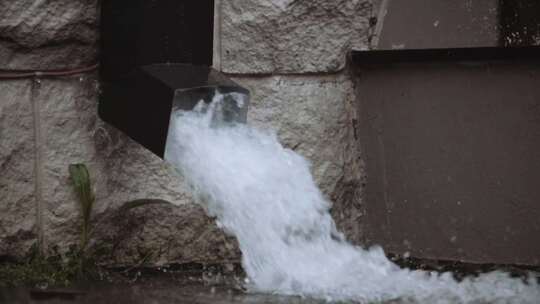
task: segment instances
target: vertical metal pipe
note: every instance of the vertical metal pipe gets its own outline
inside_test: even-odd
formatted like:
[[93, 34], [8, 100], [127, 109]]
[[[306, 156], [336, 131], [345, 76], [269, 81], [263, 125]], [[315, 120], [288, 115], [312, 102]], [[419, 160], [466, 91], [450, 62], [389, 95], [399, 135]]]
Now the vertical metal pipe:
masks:
[[42, 167], [43, 163], [42, 142], [41, 124], [40, 117], [40, 108], [38, 98], [41, 85], [41, 81], [39, 77], [34, 77], [32, 80], [30, 101], [32, 105], [34, 137], [34, 165], [35, 187], [34, 191], [36, 203], [36, 220], [38, 244], [38, 250], [41, 255], [45, 255], [46, 250], [46, 246], [44, 232], [44, 217], [42, 187], [43, 172]]

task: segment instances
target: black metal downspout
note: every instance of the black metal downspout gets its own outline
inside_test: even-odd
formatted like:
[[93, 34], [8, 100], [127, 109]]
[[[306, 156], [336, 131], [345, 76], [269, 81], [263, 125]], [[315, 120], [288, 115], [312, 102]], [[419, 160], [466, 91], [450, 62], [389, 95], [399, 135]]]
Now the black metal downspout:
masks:
[[[195, 98], [201, 97], [201, 89], [213, 93], [216, 88], [229, 92], [238, 92], [245, 95], [250, 93], [210, 67], [212, 63], [213, 43], [214, 0], [187, 1], [169, 0], [150, 1], [144, 0], [109, 0], [103, 2], [101, 13], [101, 52], [100, 73], [102, 81], [102, 92], [99, 105], [99, 115], [103, 120], [116, 127], [163, 159], [166, 145], [170, 117], [173, 106], [190, 110], [197, 102], [186, 98], [179, 98], [179, 94], [189, 94]], [[199, 93], [193, 95], [194, 90]], [[241, 118], [245, 120], [245, 114]]]

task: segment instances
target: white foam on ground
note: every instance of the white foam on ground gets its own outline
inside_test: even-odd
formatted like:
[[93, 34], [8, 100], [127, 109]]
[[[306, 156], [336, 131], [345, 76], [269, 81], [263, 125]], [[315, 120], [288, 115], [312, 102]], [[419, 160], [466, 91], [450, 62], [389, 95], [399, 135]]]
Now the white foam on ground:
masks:
[[328, 211], [329, 205], [314, 182], [308, 162], [294, 151], [284, 148], [273, 133], [267, 130], [261, 131], [245, 125], [228, 125], [216, 128], [213, 110], [224, 96], [216, 94], [210, 107], [200, 104], [193, 112], [174, 112], [165, 157], [176, 166], [189, 181], [209, 214], [216, 217], [220, 226], [238, 239], [243, 256], [243, 266], [250, 280], [249, 287], [253, 291], [305, 296], [333, 300], [348, 300], [362, 303], [400, 299], [405, 302], [426, 303], [540, 303], [540, 288], [531, 278], [527, 284], [502, 272], [495, 272], [457, 282], [451, 275], [401, 269], [386, 258], [381, 248], [372, 248], [368, 250], [354, 246], [342, 239]]

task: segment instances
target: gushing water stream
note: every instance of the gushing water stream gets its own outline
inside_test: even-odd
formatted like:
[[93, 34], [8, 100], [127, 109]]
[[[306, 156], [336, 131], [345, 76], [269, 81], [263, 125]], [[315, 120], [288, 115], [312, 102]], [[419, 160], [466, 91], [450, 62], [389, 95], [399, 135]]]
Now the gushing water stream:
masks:
[[387, 259], [380, 247], [365, 249], [349, 244], [336, 229], [335, 224], [329, 213], [329, 203], [323, 196], [313, 180], [308, 162], [298, 154], [281, 146], [274, 134], [266, 130], [260, 130], [241, 124], [226, 124], [219, 126], [218, 111], [225, 97], [229, 98], [238, 96], [216, 94], [210, 106], [201, 102], [193, 112], [174, 112], [165, 157], [176, 166], [188, 180], [209, 214], [216, 217], [221, 228], [237, 238], [243, 255], [243, 266], [249, 278], [248, 288], [252, 291], [306, 296], [337, 301], [350, 301], [364, 303], [399, 299], [406, 303], [540, 303], [540, 288], [532, 278], [527, 283], [501, 272], [495, 272], [457, 282], [450, 273], [440, 274], [402, 269]]

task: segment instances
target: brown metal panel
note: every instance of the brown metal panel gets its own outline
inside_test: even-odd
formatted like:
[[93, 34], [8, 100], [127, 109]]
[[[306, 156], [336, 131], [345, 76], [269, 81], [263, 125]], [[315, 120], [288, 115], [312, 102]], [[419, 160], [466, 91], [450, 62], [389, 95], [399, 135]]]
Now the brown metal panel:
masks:
[[499, 11], [499, 0], [388, 0], [385, 14], [380, 15], [384, 17], [381, 32], [377, 49], [416, 49], [439, 48], [482, 47], [497, 46], [499, 41], [499, 21], [498, 17]]
[[489, 64], [422, 63], [413, 64], [365, 66], [359, 68], [358, 92], [362, 126], [360, 130], [368, 174], [367, 197], [367, 242], [381, 245], [389, 252], [400, 254], [410, 252], [414, 257], [482, 262], [539, 265], [540, 261], [540, 63]]

